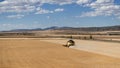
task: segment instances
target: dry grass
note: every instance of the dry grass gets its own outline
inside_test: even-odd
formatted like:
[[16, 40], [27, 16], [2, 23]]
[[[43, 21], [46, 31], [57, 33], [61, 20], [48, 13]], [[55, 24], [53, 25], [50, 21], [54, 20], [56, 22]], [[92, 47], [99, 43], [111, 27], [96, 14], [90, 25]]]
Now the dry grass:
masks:
[[43, 41], [39, 39], [0, 39], [0, 68], [116, 68], [120, 68], [120, 59], [115, 58], [102, 55], [92, 53], [83, 51], [80, 51], [63, 47], [62, 45], [58, 44], [51, 43]]

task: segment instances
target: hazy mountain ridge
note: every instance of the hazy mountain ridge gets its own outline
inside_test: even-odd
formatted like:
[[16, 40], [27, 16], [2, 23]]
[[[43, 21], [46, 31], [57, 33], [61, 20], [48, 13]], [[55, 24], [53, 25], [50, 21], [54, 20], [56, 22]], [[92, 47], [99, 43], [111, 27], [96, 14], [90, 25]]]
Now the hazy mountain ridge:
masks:
[[65, 27], [57, 29], [58, 30], [72, 30], [85, 31], [120, 31], [120, 25], [118, 26], [112, 26], [100, 27], [85, 27], [77, 28], [69, 27]]
[[62, 37], [69, 37], [67, 36], [63, 36], [66, 35], [107, 35], [105, 36], [109, 35], [113, 35], [118, 36], [120, 37], [120, 26], [118, 25], [119, 26], [114, 26], [100, 27], [83, 27], [79, 28], [71, 27], [59, 27], [55, 26], [42, 29], [41, 28], [33, 29], [19, 29], [8, 31], [6, 31], [0, 32], [0, 37], [3, 37], [1, 38], [6, 37], [30, 37], [39, 38], [37, 37], [44, 38], [51, 37], [55, 37], [59, 38], [57, 37], [62, 38], [60, 37], [64, 38]]
[[[81, 31], [120, 31], [120, 25], [116, 25], [118, 26], [112, 26], [98, 27], [60, 27], [54, 26], [42, 29], [43, 28], [30, 29], [18, 29], [10, 30], [10, 32], [15, 32], [28, 31], [39, 31], [52, 30], [68, 30]], [[5, 32], [7, 32], [6, 30]], [[4, 31], [3, 30], [3, 32], [4, 32]]]

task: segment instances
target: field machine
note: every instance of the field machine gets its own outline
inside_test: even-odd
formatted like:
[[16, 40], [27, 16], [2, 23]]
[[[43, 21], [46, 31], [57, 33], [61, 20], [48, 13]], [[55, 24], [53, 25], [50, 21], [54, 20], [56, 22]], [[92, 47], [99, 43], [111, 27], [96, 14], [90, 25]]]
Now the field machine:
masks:
[[67, 47], [74, 46], [75, 44], [76, 43], [72, 40], [68, 40], [66, 44], [66, 45], [63, 46]]

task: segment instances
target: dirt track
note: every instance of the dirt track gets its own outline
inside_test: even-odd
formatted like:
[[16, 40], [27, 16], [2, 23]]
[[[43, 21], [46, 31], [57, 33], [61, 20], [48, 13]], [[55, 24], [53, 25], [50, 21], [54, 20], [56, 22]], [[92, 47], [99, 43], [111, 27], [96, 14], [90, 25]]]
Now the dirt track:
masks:
[[[120, 58], [120, 43], [110, 42], [97, 41], [83, 40], [74, 40], [76, 44], [74, 47], [70, 47], [70, 48], [74, 48], [74, 49], [86, 51], [94, 53], [96, 53], [109, 56], [113, 57]], [[55, 43], [64, 45], [65, 44], [67, 43], [65, 42], [69, 40], [67, 39], [57, 39], [49, 40], [51, 39], [47, 39], [43, 41], [45, 41]]]
[[106, 56], [97, 54], [74, 49], [66, 48], [59, 44], [49, 43], [51, 42], [46, 42], [42, 40], [37, 40], [37, 39], [32, 40], [28, 39], [0, 39], [0, 68], [120, 68], [120, 59]]

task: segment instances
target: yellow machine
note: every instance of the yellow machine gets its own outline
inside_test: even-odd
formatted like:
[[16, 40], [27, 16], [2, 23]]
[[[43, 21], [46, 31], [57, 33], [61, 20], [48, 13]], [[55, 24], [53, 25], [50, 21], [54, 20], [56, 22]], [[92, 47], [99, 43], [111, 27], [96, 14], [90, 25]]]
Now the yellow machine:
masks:
[[75, 44], [76, 43], [72, 40], [68, 40], [66, 44], [66, 47], [74, 46]]

